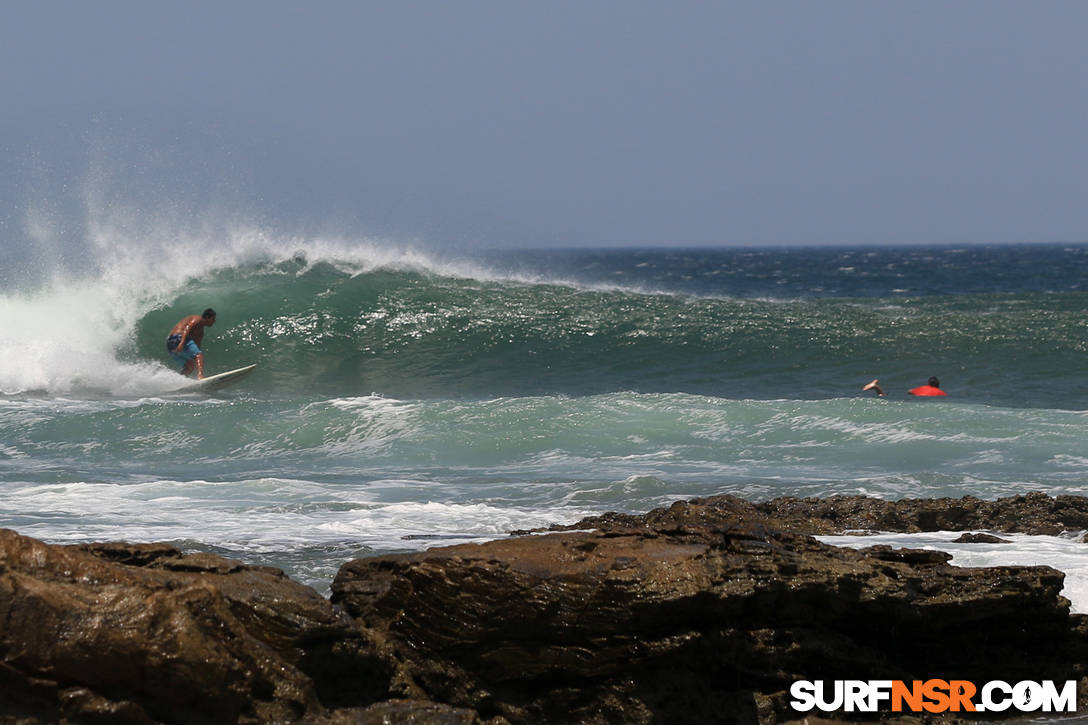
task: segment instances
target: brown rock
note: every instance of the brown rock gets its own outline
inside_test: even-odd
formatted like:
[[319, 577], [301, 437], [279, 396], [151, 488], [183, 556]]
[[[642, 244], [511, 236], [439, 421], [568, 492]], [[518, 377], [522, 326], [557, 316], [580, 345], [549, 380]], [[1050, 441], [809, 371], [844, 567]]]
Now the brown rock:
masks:
[[1075, 670], [1082, 648], [1071, 632], [1084, 622], [1068, 613], [1068, 602], [1059, 596], [1064, 575], [1046, 567], [957, 568], [947, 565], [947, 554], [876, 547], [858, 552], [824, 545], [811, 538], [769, 530], [761, 523], [728, 527], [734, 505], [697, 512], [691, 503], [654, 513], [651, 521], [610, 516], [608, 533], [561, 533], [353, 561], [342, 568], [333, 586], [333, 599], [388, 640], [398, 655], [399, 680], [417, 685], [421, 696], [520, 722], [774, 722], [792, 718], [785, 693], [793, 680], [851, 678], [930, 679], [943, 673], [980, 681], [997, 678], [1065, 679]]
[[990, 534], [980, 533], [966, 533], [954, 540], [954, 543], [996, 543], [1007, 544], [1012, 543], [1010, 540], [1001, 538]]
[[874, 546], [859, 551], [828, 546], [795, 531], [978, 529], [1041, 532], [1086, 528], [1088, 509], [1083, 498], [1031, 494], [990, 502], [968, 498], [887, 502], [862, 497], [784, 498], [756, 505], [728, 495], [682, 502], [643, 515], [609, 514], [574, 525], [586, 529], [354, 561], [343, 566], [333, 587], [336, 606], [272, 568], [255, 567], [208, 554], [184, 555], [168, 544], [53, 546], [0, 530], [0, 722], [218, 723], [299, 722], [317, 725], [396, 723], [681, 722], [772, 723], [798, 719], [788, 706], [788, 688], [796, 679], [1082, 679], [1088, 659], [1088, 619], [1071, 614], [1060, 594], [1064, 575], [1047, 567], [956, 568], [942, 552]]
[[474, 711], [426, 701], [393, 699], [363, 708], [344, 709], [338, 710], [316, 725], [477, 725], [482, 722]]
[[603, 531], [619, 531], [635, 529], [680, 530], [686, 527], [710, 528], [758, 522], [772, 528], [814, 535], [835, 535], [850, 531], [878, 531], [912, 533], [943, 530], [951, 531], [984, 530], [1051, 535], [1088, 529], [1088, 498], [1080, 496], [1051, 497], [1038, 491], [990, 501], [969, 496], [958, 498], [885, 500], [862, 496], [833, 496], [825, 498], [782, 497], [754, 504], [729, 495], [692, 499], [641, 515], [611, 513], [584, 519], [572, 525], [550, 527], [551, 531], [596, 529]]
[[[367, 705], [386, 696], [388, 676], [380, 659], [348, 619], [313, 590], [288, 580], [279, 570], [249, 567], [206, 554], [185, 556], [163, 545], [104, 544], [78, 547], [53, 546], [0, 529], [0, 684], [9, 701], [0, 701], [0, 715], [26, 717], [51, 723], [67, 717], [76, 721], [210, 723], [292, 721], [326, 712], [326, 706]], [[349, 690], [339, 690], [340, 680], [350, 678], [356, 685]]]
[[848, 529], [874, 529], [884, 531], [905, 532], [977, 530], [981, 529], [1018, 533], [1055, 535], [1063, 532], [1088, 529], [1088, 498], [1077, 496], [1051, 497], [1038, 491], [988, 502], [974, 497], [887, 501], [859, 496], [835, 496], [824, 499], [783, 497], [755, 505], [761, 514], [793, 530], [816, 534], [836, 534]]

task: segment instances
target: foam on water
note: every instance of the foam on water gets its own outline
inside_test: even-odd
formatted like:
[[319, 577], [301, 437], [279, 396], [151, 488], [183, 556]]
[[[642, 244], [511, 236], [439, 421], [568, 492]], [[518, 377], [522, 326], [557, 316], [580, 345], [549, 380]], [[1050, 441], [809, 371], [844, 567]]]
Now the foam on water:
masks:
[[[25, 534], [57, 543], [82, 543], [98, 541], [172, 542], [187, 550], [204, 549], [252, 562], [283, 566], [298, 579], [325, 591], [337, 567], [349, 558], [374, 553], [417, 550], [437, 546], [502, 538], [510, 531], [572, 522], [601, 512], [601, 501], [621, 501], [634, 497], [666, 505], [680, 497], [675, 485], [650, 476], [636, 476], [601, 486], [559, 486], [568, 492], [551, 505], [518, 505], [507, 500], [459, 502], [428, 499], [449, 494], [437, 481], [390, 479], [363, 487], [334, 486], [310, 481], [275, 478], [231, 481], [159, 480], [125, 484], [79, 483], [5, 485], [5, 524]], [[1074, 611], [1088, 613], [1088, 560], [1078, 531], [1060, 536], [999, 535], [1012, 544], [956, 544], [961, 532], [817, 537], [828, 544], [861, 548], [878, 544], [945, 551], [954, 555], [951, 564], [962, 566], [1049, 565], [1066, 573], [1064, 595], [1072, 601]], [[744, 496], [763, 492], [731, 489], [731, 493]]]
[[[524, 507], [476, 502], [463, 503], [426, 500], [388, 502], [380, 500], [383, 486], [393, 487], [401, 494], [413, 486], [439, 494], [434, 483], [402, 481], [377, 482], [371, 487], [339, 487], [302, 480], [268, 478], [236, 481], [160, 480], [125, 484], [85, 483], [5, 485], [5, 523], [24, 534], [58, 543], [82, 543], [98, 541], [171, 542], [190, 548], [208, 549], [253, 562], [291, 561], [292, 573], [307, 582], [327, 587], [326, 575], [353, 553], [419, 550], [431, 546], [499, 538], [516, 529], [547, 526], [552, 523], [576, 521], [591, 512], [587, 507]], [[318, 552], [311, 556], [299, 556], [299, 552]]]

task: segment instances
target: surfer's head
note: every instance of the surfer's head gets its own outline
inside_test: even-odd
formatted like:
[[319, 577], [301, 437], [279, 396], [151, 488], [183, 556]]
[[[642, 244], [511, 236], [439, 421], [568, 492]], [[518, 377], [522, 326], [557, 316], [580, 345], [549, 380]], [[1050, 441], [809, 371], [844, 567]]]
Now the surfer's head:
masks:
[[[937, 388], [941, 387], [938, 378], [934, 376], [931, 376], [928, 381], [928, 385]], [[214, 318], [214, 312], [213, 315]]]
[[202, 313], [202, 317], [206, 325], [210, 325], [214, 323], [216, 316], [214, 309], [208, 308]]

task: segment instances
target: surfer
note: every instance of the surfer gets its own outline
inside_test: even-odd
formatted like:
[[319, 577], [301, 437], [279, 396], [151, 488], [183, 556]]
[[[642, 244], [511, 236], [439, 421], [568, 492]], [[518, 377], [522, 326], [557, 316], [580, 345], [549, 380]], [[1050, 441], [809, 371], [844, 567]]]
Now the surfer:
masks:
[[209, 307], [200, 315], [189, 315], [178, 322], [172, 329], [166, 341], [167, 350], [175, 360], [182, 365], [181, 374], [187, 376], [191, 374], [195, 366], [198, 379], [204, 379], [204, 363], [203, 354], [199, 346], [202, 342], [204, 334], [204, 328], [214, 325], [216, 318], [216, 312]]
[[[907, 391], [910, 395], [923, 396], [945, 396], [948, 394], [940, 389], [940, 384], [937, 377], [931, 376], [926, 385], [920, 386]], [[862, 391], [874, 390], [878, 396], [886, 396], [886, 392], [881, 387], [878, 382], [878, 378], [874, 380], [862, 387]]]
[[917, 387], [910, 390], [908, 394], [919, 396], [944, 396], [948, 395], [944, 391], [940, 389], [940, 384], [937, 377], [931, 376], [926, 385]]

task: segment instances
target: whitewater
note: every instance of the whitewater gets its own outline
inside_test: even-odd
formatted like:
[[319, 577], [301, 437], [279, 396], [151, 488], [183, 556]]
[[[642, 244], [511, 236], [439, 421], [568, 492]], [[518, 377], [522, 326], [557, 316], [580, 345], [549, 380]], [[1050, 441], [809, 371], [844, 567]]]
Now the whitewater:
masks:
[[[1033, 491], [1088, 495], [1088, 367], [1085, 363], [1088, 248], [1082, 245], [807, 249], [641, 249], [443, 252], [379, 241], [280, 236], [266, 230], [158, 231], [152, 235], [99, 224], [73, 245], [35, 242], [0, 259], [0, 524], [50, 542], [159, 541], [274, 566], [324, 591], [341, 563], [357, 556], [493, 538], [512, 530], [572, 522], [608, 510], [642, 512], [678, 499], [727, 493], [752, 499], [861, 493], [886, 498], [975, 495], [987, 499]], [[1061, 537], [1019, 537], [1014, 552], [949, 544], [950, 537], [891, 537], [891, 541], [954, 550], [956, 564], [1051, 563], [1069, 573], [1066, 596], [1088, 611], [1088, 569], [1075, 531]], [[255, 375], [214, 395], [179, 394], [162, 343], [174, 321], [207, 307], [219, 313], [204, 342], [209, 373], [257, 362]], [[911, 400], [905, 392], [936, 374], [950, 395], [941, 401]], [[860, 391], [874, 377], [890, 394], [885, 399]]]

